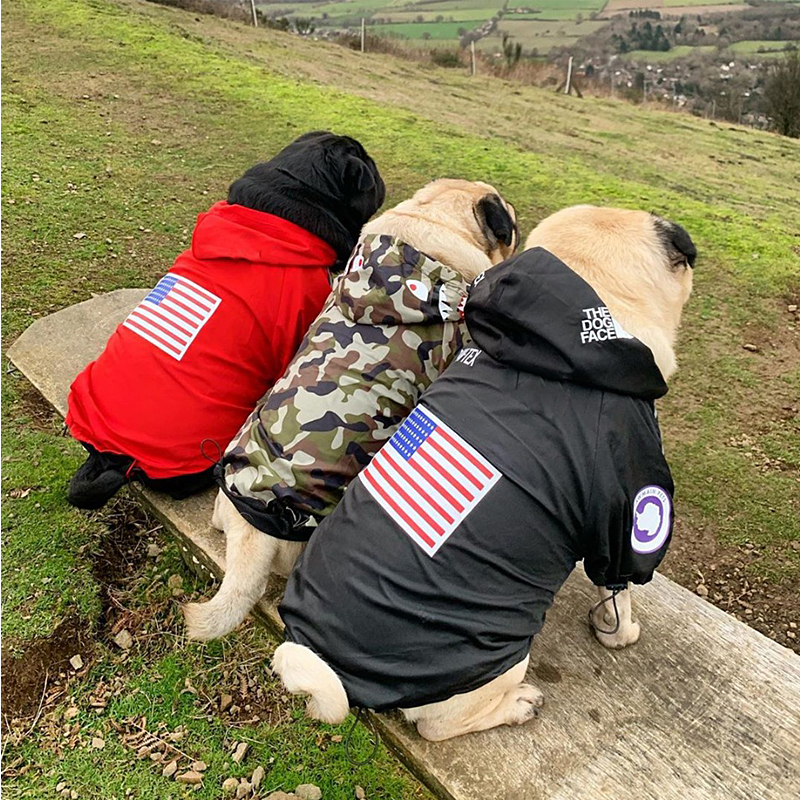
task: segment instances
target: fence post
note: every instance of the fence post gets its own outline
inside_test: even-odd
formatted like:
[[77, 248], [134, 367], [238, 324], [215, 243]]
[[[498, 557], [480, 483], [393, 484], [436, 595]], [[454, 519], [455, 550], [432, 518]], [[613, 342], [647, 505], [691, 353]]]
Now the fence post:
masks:
[[257, 14], [256, 9], [255, 0], [251, 0], [251, 7], [254, 27], [258, 27]]
[[361, 30], [360, 49], [361, 53], [365, 53], [365, 18], [362, 17], [361, 22]]
[[476, 64], [475, 43], [473, 39], [470, 43], [471, 53], [471, 76], [475, 77], [476, 73]]
[[564, 90], [564, 94], [568, 95], [570, 93], [573, 64], [573, 56], [569, 57], [567, 76]]

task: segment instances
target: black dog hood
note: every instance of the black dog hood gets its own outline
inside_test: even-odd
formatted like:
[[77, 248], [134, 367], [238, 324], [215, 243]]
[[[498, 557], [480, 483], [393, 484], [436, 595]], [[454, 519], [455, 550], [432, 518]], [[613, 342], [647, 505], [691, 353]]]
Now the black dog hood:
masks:
[[543, 250], [534, 250], [496, 267], [476, 283], [466, 307], [466, 321], [474, 340], [422, 396], [418, 407], [347, 490], [341, 503], [320, 525], [289, 580], [280, 610], [288, 637], [320, 654], [341, 678], [351, 703], [379, 709], [418, 706], [475, 689], [519, 663], [526, 655], [556, 592], [580, 559], [593, 584], [610, 587], [648, 582], [667, 550], [671, 534], [673, 482], [663, 454], [653, 399], [667, 391], [649, 349], [617, 327], [598, 295], [562, 262]]
[[465, 311], [467, 325], [477, 345], [494, 359], [513, 368], [554, 380], [574, 382], [595, 388], [652, 400], [667, 394], [667, 387], [649, 348], [622, 328], [590, 285], [551, 253], [541, 248], [532, 248], [510, 259], [478, 277], [473, 284]]

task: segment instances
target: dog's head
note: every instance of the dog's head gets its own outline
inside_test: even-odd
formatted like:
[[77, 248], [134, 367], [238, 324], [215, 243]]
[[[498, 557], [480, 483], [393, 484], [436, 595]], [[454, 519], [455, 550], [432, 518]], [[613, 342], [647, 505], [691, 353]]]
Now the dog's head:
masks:
[[231, 185], [227, 201], [279, 216], [308, 230], [335, 248], [339, 261], [345, 261], [356, 242], [361, 228], [382, 204], [385, 198], [385, 185], [373, 160], [357, 140], [325, 131], [314, 131], [299, 137], [269, 161], [255, 165]]
[[650, 347], [665, 378], [669, 377], [676, 367], [673, 347], [683, 307], [691, 294], [693, 273], [697, 251], [688, 233], [679, 225], [647, 212], [589, 206], [576, 206], [557, 212], [544, 220], [530, 233], [525, 248], [541, 247], [551, 252], [587, 281], [626, 329]]
[[363, 234], [389, 234], [399, 238], [421, 251], [456, 270], [467, 280], [471, 280], [487, 268], [502, 261], [514, 252], [520, 240], [514, 208], [489, 184], [456, 179], [438, 179], [424, 186], [409, 199], [388, 210], [365, 227]]

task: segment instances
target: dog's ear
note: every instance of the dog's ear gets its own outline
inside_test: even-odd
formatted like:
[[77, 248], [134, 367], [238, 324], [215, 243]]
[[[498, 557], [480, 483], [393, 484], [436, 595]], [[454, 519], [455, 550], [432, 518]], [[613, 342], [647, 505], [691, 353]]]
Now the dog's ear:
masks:
[[684, 267], [694, 268], [697, 254], [696, 248], [687, 231], [680, 225], [654, 215], [656, 229], [664, 247], [671, 265], [673, 269]]
[[474, 208], [475, 216], [484, 235], [494, 250], [498, 242], [514, 250], [519, 242], [519, 234], [516, 222], [511, 213], [497, 194], [489, 194], [480, 199]]
[[374, 163], [368, 156], [364, 159], [349, 153], [345, 160], [343, 174], [343, 185], [346, 189], [345, 196], [354, 199], [354, 205], [362, 210], [363, 223], [372, 216], [383, 203], [385, 198], [385, 185]]

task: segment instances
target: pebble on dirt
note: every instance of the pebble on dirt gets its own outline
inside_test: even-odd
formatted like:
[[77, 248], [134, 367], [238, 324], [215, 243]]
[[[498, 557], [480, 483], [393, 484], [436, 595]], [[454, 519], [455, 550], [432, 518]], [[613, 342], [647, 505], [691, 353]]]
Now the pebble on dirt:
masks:
[[162, 776], [168, 778], [172, 777], [176, 773], [178, 768], [178, 764], [177, 760], [173, 760], [165, 766], [162, 772]]
[[114, 637], [114, 641], [122, 650], [129, 650], [133, 644], [133, 640], [131, 635], [127, 629], [123, 629]]
[[313, 784], [302, 784], [295, 788], [295, 796], [301, 800], [321, 800], [322, 794], [320, 788]]
[[249, 747], [248, 743], [242, 742], [237, 745], [235, 750], [232, 756], [233, 761], [238, 764], [242, 762], [244, 759]]
[[104, 749], [105, 745], [105, 741], [99, 737], [93, 737], [91, 743], [91, 747], [94, 749]]
[[190, 770], [175, 777], [177, 782], [192, 785], [197, 785], [202, 783], [203, 777], [200, 773], [193, 770]]
[[80, 654], [77, 654], [70, 658], [69, 662], [73, 669], [76, 671], [80, 670], [83, 666], [84, 662]]
[[366, 794], [364, 789], [359, 784], [355, 788], [355, 795], [358, 800], [366, 800]]
[[233, 777], [229, 777], [223, 782], [222, 787], [223, 794], [232, 795], [237, 789], [239, 782], [237, 778]]
[[220, 712], [224, 712], [228, 710], [231, 706], [233, 702], [233, 698], [232, 695], [225, 693], [221, 694], [219, 704]]
[[236, 791], [236, 798], [243, 798], [248, 796], [252, 788], [251, 784], [247, 781], [243, 779], [239, 784]]
[[257, 791], [261, 784], [265, 775], [265, 771], [263, 767], [259, 766], [254, 770], [251, 779], [251, 783], [254, 790]]

